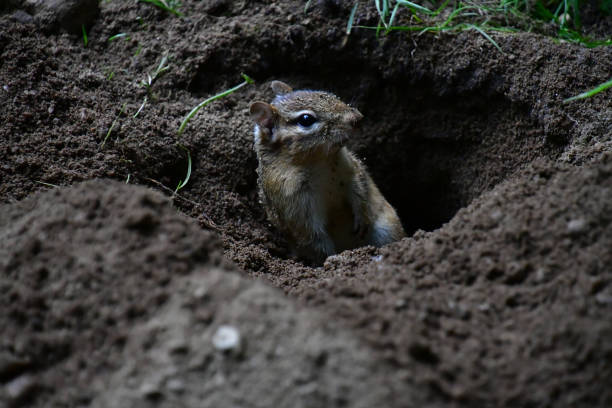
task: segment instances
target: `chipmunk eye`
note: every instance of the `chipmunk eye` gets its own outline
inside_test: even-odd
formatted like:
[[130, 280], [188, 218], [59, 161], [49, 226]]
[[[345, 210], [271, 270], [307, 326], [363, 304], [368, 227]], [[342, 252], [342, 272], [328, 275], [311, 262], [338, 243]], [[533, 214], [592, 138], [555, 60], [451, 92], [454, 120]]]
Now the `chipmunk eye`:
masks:
[[296, 119], [296, 123], [303, 127], [309, 127], [313, 125], [317, 120], [313, 115], [307, 114], [302, 114]]

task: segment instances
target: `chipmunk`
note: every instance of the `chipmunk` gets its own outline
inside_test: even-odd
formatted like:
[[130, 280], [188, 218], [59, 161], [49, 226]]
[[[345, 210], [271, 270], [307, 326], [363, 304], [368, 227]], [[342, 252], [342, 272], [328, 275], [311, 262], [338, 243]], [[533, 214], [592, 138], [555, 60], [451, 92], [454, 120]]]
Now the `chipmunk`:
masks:
[[319, 264], [328, 256], [345, 250], [367, 245], [381, 246], [400, 239], [406, 235], [394, 208], [384, 198], [361, 162], [343, 144], [354, 135], [363, 116], [358, 110], [344, 103], [335, 95], [322, 91], [300, 90], [295, 91], [288, 85], [279, 81], [272, 81], [271, 86], [276, 96], [272, 103], [256, 101], [250, 105], [250, 114], [255, 123], [254, 144], [259, 164], [257, 171], [260, 198], [271, 223], [283, 233], [298, 256]]

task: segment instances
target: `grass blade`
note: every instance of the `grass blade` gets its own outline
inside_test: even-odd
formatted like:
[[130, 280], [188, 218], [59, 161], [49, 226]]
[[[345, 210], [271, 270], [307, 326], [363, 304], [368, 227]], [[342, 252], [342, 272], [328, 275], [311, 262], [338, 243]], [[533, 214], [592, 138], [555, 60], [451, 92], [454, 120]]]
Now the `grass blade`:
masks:
[[179, 144], [179, 146], [187, 152], [188, 160], [188, 166], [187, 173], [185, 179], [180, 182], [179, 183], [175, 191], [175, 193], [177, 192], [184, 187], [188, 182], [190, 178], [192, 169], [192, 161], [191, 157], [190, 152], [187, 148]]
[[356, 1], [351, 11], [347, 25], [346, 34], [349, 35], [352, 29], [353, 23], [354, 23], [354, 19], [356, 12], [359, 3], [357, 2]]
[[84, 45], [84, 47], [87, 47], [88, 43], [88, 38], [84, 24], [82, 26], [82, 33]]
[[389, 21], [389, 27], [388, 31], [392, 29], [394, 19], [399, 8], [399, 3], [397, 3], [394, 8], [391, 14]]
[[203, 107], [215, 100], [224, 97], [249, 84], [254, 83], [254, 80], [245, 74], [244, 73], [240, 75], [242, 75], [244, 82], [232, 88], [220, 93], [213, 96], [205, 100], [192, 109], [187, 115], [182, 122], [179, 128], [178, 132], [179, 136], [184, 130], [187, 124], [192, 117]]
[[137, 117], [142, 110], [145, 106], [148, 101], [148, 95], [145, 95], [143, 102], [137, 111], [133, 116], [133, 118], [137, 118]]
[[468, 25], [468, 27], [477, 31], [478, 32], [489, 41], [503, 54], [505, 54], [504, 52], [498, 44], [485, 32], [482, 28], [475, 25]]
[[311, 2], [311, 0], [308, 0], [305, 5], [304, 8], [304, 13], [307, 13], [309, 7]]
[[168, 6], [164, 1], [156, 0], [137, 0], [140, 2], [144, 2], [152, 4], [163, 10], [171, 13], [176, 15], [178, 17], [183, 17], [183, 14], [178, 11], [174, 8]]
[[[385, 20], [385, 16], [383, 12], [383, 9], [381, 9], [380, 0], [375, 0], [375, 4], [379, 15], [380, 16], [380, 20], [386, 29], [388, 29], [388, 26], [386, 21]], [[386, 2], [388, 0], [382, 0]], [[378, 36], [378, 32], [377, 30], [377, 34]]]
[[435, 13], [434, 12], [425, 7], [419, 5], [415, 3], [405, 0], [397, 0], [397, 4], [399, 5], [400, 4], [408, 7], [416, 11], [420, 11], [421, 12], [429, 15], [433, 15]]
[[111, 42], [115, 40], [120, 38], [128, 36], [127, 35], [127, 33], [119, 33], [117, 34], [112, 36], [108, 38], [107, 42]]
[[575, 100], [588, 98], [593, 96], [611, 87], [612, 87], [612, 79], [608, 80], [610, 81], [605, 82], [590, 90], [582, 93], [578, 95], [568, 98], [563, 101], [563, 103], [567, 103]]
[[119, 118], [122, 114], [123, 113], [127, 103], [124, 103], [122, 106], [120, 111], [116, 118], [114, 120], [105, 137], [100, 147], [100, 149], [103, 148], [107, 140], [115, 126]]
[[35, 182], [45, 186], [54, 188], [58, 188], [61, 186], [50, 183], [47, 183], [42, 181], [36, 180], [33, 181]]

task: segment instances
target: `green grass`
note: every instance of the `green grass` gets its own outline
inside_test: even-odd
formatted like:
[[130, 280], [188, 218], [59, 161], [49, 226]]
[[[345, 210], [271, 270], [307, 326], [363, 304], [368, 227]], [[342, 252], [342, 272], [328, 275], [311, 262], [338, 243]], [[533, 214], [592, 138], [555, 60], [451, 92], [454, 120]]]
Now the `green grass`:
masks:
[[175, 0], [137, 0], [140, 2], [150, 3], [159, 8], [175, 15], [178, 17], [183, 17], [183, 14], [177, 11], [181, 4], [179, 1]]
[[141, 81], [140, 85], [144, 86], [147, 92], [141, 105], [137, 111], [133, 116], [135, 118], [139, 115], [152, 95], [152, 87], [155, 81], [160, 78], [171, 68], [166, 64], [168, 59], [167, 55], [164, 55], [161, 60], [157, 68], [154, 70], [153, 75], [147, 73], [147, 78]]
[[[612, 38], [603, 40], [595, 40], [580, 34], [580, 0], [538, 0], [534, 3], [527, 0], [487, 0], [475, 2], [468, 0], [452, 2], [447, 0], [439, 4], [438, 8], [432, 9], [408, 0], [374, 0], [374, 6], [379, 16], [379, 23], [376, 27], [354, 25], [355, 12], [360, 2], [356, 2], [349, 17], [346, 33], [350, 33], [353, 27], [363, 28], [376, 30], [377, 35], [389, 33], [393, 31], [412, 31], [422, 33], [458, 32], [469, 30], [476, 31], [502, 52], [501, 48], [491, 36], [490, 32], [506, 32], [531, 31], [537, 25], [552, 25], [557, 27], [557, 39], [565, 41], [579, 43], [587, 47], [612, 45]], [[396, 21], [401, 13], [409, 13], [410, 25], [396, 25]], [[612, 11], [612, 0], [600, 0], [602, 13], [606, 13], [608, 6]]]
[[123, 113], [127, 104], [128, 103], [124, 103], [121, 108], [120, 111], [112, 123], [100, 147], [101, 150], [105, 145], [117, 122], [120, 117]]
[[308, 13], [307, 12], [310, 6], [311, 2], [311, 0], [307, 0], [307, 2], [305, 4], [304, 9], [304, 13]]
[[566, 99], [562, 102], [566, 103], [577, 100], [588, 98], [593, 96], [611, 87], [612, 87], [612, 79], [608, 80], [610, 81], [605, 82], [590, 90], [577, 95]]
[[126, 39], [130, 39], [129, 38], [127, 33], [119, 33], [114, 35], [110, 37], [109, 37], [107, 41], [110, 42], [117, 40], [117, 39], [126, 37]]
[[359, 4], [358, 0], [354, 5], [351, 11], [347, 25], [346, 33], [347, 35], [350, 34], [354, 22], [354, 18]]
[[142, 51], [142, 45], [140, 44], [138, 44], [138, 46], [134, 54], [133, 53], [133, 57], [137, 57]]
[[[179, 135], [183, 132], [189, 121], [200, 109], [213, 101], [228, 95], [249, 84], [255, 83], [253, 79], [243, 73], [241, 75], [244, 80], [241, 84], [206, 99], [191, 110], [184, 119], [179, 127], [178, 134]], [[176, 194], [180, 189], [184, 188], [190, 179], [192, 168], [192, 160], [189, 149], [180, 144], [178, 146], [185, 150], [187, 154], [188, 163], [187, 172], [184, 180], [180, 181], [174, 192]]]
[[180, 147], [186, 151], [188, 160], [188, 166], [186, 176], [184, 180], [180, 181], [175, 190], [174, 193], [176, 193], [181, 189], [186, 186], [190, 178], [192, 169], [192, 161], [191, 157], [190, 152], [187, 148], [180, 144], [179, 143], [179, 147]]
[[85, 47], [87, 47], [88, 43], [88, 37], [86, 31], [84, 23], [82, 26], [82, 35], [84, 46]]
[[241, 75], [244, 80], [241, 84], [215, 95], [205, 100], [192, 109], [183, 120], [178, 130], [179, 135], [183, 132], [187, 125], [190, 119], [203, 107], [217, 99], [221, 98], [228, 95], [249, 84], [253, 84], [254, 80], [245, 74], [243, 72]]
[[[394, 4], [389, 0], [374, 0], [375, 6], [379, 16], [379, 23], [376, 27], [364, 26], [355, 26], [359, 28], [374, 29], [379, 36], [383, 32], [387, 34], [393, 31], [412, 31], [421, 33], [434, 32], [455, 32], [473, 30], [480, 34], [496, 48], [503, 53], [501, 48], [488, 33], [492, 31], [510, 31], [506, 28], [499, 28], [489, 24], [491, 12], [498, 9], [491, 9], [481, 4], [475, 4], [464, 2], [457, 2], [453, 8], [450, 7], [450, 0], [444, 1], [435, 11], [408, 0], [395, 0]], [[405, 26], [401, 25], [393, 25], [401, 10], [407, 10], [410, 14], [413, 24]], [[347, 28], [347, 35], [351, 30], [352, 22], [350, 18]], [[443, 11], [448, 15], [442, 20], [439, 16], [443, 16]], [[354, 10], [351, 15], [354, 19]]]

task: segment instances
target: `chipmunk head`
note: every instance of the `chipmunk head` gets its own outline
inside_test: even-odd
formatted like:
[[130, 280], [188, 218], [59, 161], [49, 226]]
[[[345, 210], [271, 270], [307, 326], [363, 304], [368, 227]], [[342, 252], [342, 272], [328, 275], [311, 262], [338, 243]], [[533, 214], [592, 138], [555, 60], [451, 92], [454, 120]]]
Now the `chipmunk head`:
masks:
[[279, 81], [272, 81], [271, 86], [276, 95], [271, 104], [259, 101], [252, 103], [250, 107], [250, 114], [256, 124], [255, 134], [256, 144], [285, 146], [291, 153], [301, 153], [311, 151], [321, 147], [329, 149], [335, 146], [340, 146], [352, 135], [363, 116], [357, 109], [350, 107], [333, 94], [320, 91], [301, 90], [295, 91], [288, 85]]

